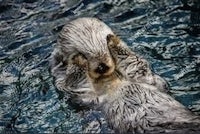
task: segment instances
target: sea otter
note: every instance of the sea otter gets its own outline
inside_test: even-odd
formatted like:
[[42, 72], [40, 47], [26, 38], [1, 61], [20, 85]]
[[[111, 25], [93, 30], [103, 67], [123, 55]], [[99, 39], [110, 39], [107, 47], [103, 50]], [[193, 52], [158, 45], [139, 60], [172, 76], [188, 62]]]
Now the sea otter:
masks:
[[[124, 72], [127, 69], [122, 66], [124, 62], [119, 55], [119, 50], [122, 45], [118, 38], [114, 35], [108, 35], [107, 38], [108, 43], [107, 44], [109, 49], [111, 53], [114, 57], [117, 64], [116, 63], [115, 71], [109, 75], [105, 75], [101, 74], [98, 78], [93, 75], [90, 75], [91, 70], [89, 66], [91, 61], [85, 57], [81, 55], [77, 56], [74, 63], [81, 68], [84, 68], [87, 77], [92, 86], [98, 97], [96, 98], [98, 103], [95, 106], [95, 108], [101, 111], [105, 116], [110, 127], [117, 133], [145, 133], [149, 134], [150, 133], [154, 134], [163, 133], [171, 134], [176, 133], [181, 134], [192, 133], [192, 134], [200, 132], [200, 117], [193, 114], [181, 104], [169, 95], [166, 93], [158, 89], [157, 85], [153, 85], [146, 82], [138, 81], [132, 81], [128, 78]], [[127, 51], [120, 50], [120, 55], [124, 55], [131, 54], [131, 52]]]
[[152, 73], [146, 60], [143, 59], [130, 50], [126, 44], [116, 36], [106, 24], [94, 18], [80, 18], [69, 23], [64, 27], [59, 36], [57, 44], [51, 58], [51, 68], [53, 76], [56, 78], [56, 85], [58, 89], [67, 92], [72, 102], [80, 105], [91, 106], [102, 111], [111, 127], [117, 132], [122, 133], [130, 132], [135, 133], [157, 133], [161, 132], [176, 133], [180, 133], [192, 130], [199, 129], [199, 117], [194, 115], [178, 102], [165, 93], [167, 83], [160, 77]]
[[55, 77], [55, 83], [58, 90], [63, 91], [69, 96], [69, 100], [74, 104], [78, 104], [78, 106], [88, 107], [92, 106], [95, 99], [98, 96], [89, 81], [84, 69], [86, 65], [77, 66], [76, 62], [82, 62], [84, 61], [77, 60], [80, 56], [89, 62], [88, 67], [90, 70], [88, 73], [89, 76], [96, 79], [104, 77], [109, 76], [118, 70], [122, 73], [125, 78], [133, 82], [138, 82], [147, 83], [156, 86], [158, 90], [167, 91], [167, 83], [164, 79], [152, 72], [147, 61], [137, 55], [121, 40], [115, 37], [113, 41], [116, 43], [121, 44], [116, 51], [112, 52], [108, 47], [107, 40], [108, 35], [114, 35], [113, 31], [103, 22], [95, 18], [80, 18], [72, 21], [66, 24], [63, 28], [59, 35], [57, 43], [53, 52], [50, 59], [52, 75]]

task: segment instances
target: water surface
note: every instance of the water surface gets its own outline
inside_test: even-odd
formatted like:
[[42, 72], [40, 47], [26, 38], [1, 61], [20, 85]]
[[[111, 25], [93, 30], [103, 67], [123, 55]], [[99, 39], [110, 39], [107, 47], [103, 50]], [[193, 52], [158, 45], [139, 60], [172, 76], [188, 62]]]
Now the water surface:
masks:
[[[193, 23], [196, 23], [191, 14], [199, 14], [180, 8], [186, 0], [113, 0], [17, 0], [1, 0], [0, 3], [0, 132], [10, 131], [15, 132], [81, 132], [84, 127], [94, 121], [91, 132], [108, 132], [106, 124], [100, 113], [96, 112], [88, 112], [88, 116], [83, 117], [72, 108], [68, 106], [62, 98], [62, 96], [56, 89], [54, 85], [53, 78], [50, 73], [48, 60], [51, 53], [56, 42], [57, 36], [64, 24], [73, 19], [80, 17], [97, 17], [102, 20], [112, 28], [115, 33], [119, 36], [137, 53], [148, 60], [152, 66], [152, 70], [167, 80], [170, 84], [172, 95], [183, 104], [200, 115], [200, 38], [198, 34], [198, 29], [194, 31]], [[101, 130], [97, 129], [99, 124], [95, 122], [101, 122]]]

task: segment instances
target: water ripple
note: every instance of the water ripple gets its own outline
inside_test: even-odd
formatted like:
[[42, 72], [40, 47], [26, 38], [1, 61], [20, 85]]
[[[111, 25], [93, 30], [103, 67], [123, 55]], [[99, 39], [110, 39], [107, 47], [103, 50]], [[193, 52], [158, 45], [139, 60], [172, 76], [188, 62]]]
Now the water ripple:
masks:
[[[180, 0], [131, 0], [90, 0], [30, 0], [2, 0], [0, 3], [0, 110], [0, 132], [5, 132], [9, 131], [14, 132], [44, 133], [61, 132], [75, 133], [82, 132], [88, 132], [101, 133], [112, 132], [108, 127], [102, 115], [97, 111], [89, 111], [84, 114], [75, 112], [65, 101], [66, 101], [56, 89], [54, 85], [53, 79], [49, 71], [49, 65], [48, 60], [51, 53], [56, 42], [57, 36], [65, 23], [73, 19], [84, 16], [97, 17], [101, 19], [111, 27], [117, 35], [127, 42], [130, 48], [149, 61], [154, 71], [159, 74], [167, 80], [171, 87], [171, 91], [175, 98], [196, 113], [200, 114], [200, 43], [200, 39], [197, 27], [191, 23], [199, 22], [198, 17], [190, 16], [192, 14], [199, 14], [184, 9], [183, 5]], [[193, 20], [197, 17], [197, 21]]]

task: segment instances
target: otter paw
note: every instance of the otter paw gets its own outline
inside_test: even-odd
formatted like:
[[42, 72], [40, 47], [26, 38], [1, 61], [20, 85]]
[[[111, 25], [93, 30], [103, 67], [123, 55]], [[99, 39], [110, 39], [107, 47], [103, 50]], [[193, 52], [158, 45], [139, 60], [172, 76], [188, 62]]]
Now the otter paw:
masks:
[[83, 55], [79, 54], [78, 54], [74, 56], [72, 60], [74, 61], [72, 63], [80, 67], [85, 68], [87, 67], [87, 60]]
[[109, 48], [113, 48], [119, 46], [120, 44], [120, 40], [116, 35], [108, 34], [107, 37], [107, 44]]

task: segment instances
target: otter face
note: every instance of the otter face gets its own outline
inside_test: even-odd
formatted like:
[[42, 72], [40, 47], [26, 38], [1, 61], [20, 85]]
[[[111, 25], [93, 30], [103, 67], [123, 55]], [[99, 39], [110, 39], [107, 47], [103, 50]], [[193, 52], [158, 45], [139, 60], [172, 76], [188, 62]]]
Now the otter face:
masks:
[[74, 64], [78, 65], [81, 68], [87, 71], [87, 73], [91, 79], [96, 80], [94, 79], [105, 78], [111, 75], [115, 70], [115, 65], [112, 58], [109, 54], [106, 53], [102, 55], [98, 54], [94, 57], [95, 56], [85, 55], [81, 53], [77, 53], [77, 54], [72, 55], [69, 61], [72, 61], [69, 63]]
[[[117, 45], [118, 47], [120, 44], [120, 40], [116, 35], [112, 34], [108, 34], [106, 38], [107, 45], [108, 46], [104, 48], [104, 51], [97, 49], [91, 53], [83, 52], [85, 51], [81, 51], [77, 52], [80, 53], [76, 55], [76, 53], [74, 54], [76, 58], [71, 60], [74, 61], [75, 61], [77, 65], [78, 65], [82, 68], [85, 67], [88, 69], [86, 69], [88, 73], [87, 74], [91, 79], [95, 80], [99, 80], [102, 78], [104, 79], [109, 77], [113, 75], [116, 69], [116, 60], [114, 55], [113, 54]], [[87, 60], [87, 64], [86, 66], [86, 62]], [[84, 63], [84, 67], [83, 64], [82, 63]], [[79, 55], [78, 57], [76, 56]]]
[[103, 78], [110, 75], [114, 72], [115, 68], [115, 65], [111, 56], [109, 55], [111, 54], [106, 54], [102, 55], [98, 55], [95, 57], [88, 57], [88, 75], [93, 79]]
[[[102, 54], [102, 51], [95, 53], [95, 55], [91, 55], [89, 54], [85, 55], [86, 58], [88, 62], [88, 74], [90, 78], [94, 79], [105, 78], [111, 76], [114, 72], [116, 68], [115, 66], [116, 66], [115, 60], [111, 54], [112, 52], [110, 54], [110, 50], [106, 51], [105, 50]], [[110, 47], [108, 48], [113, 47], [119, 44], [120, 40], [117, 36], [110, 34], [108, 34], [106, 38], [107, 44]]]

